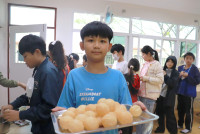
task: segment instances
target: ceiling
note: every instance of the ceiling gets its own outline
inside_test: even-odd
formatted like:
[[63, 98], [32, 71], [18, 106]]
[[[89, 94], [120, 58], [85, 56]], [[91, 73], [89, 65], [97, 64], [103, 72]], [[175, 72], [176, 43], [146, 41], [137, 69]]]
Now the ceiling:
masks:
[[196, 14], [200, 15], [200, 0], [105, 0], [107, 1], [111, 1], [125, 3], [138, 5], [150, 7], [164, 9], [169, 10], [182, 12]]

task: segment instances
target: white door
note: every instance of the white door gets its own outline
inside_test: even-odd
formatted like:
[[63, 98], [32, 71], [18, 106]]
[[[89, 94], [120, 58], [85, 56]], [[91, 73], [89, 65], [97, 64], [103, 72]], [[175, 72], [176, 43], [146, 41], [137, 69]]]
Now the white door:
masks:
[[[40, 24], [38, 25], [34, 25], [16, 26], [10, 26], [9, 31], [9, 37], [10, 35], [9, 44], [9, 77], [10, 79], [22, 82], [26, 84], [27, 83], [27, 79], [32, 76], [32, 73], [33, 69], [28, 68], [24, 62], [23, 60], [23, 56], [19, 54], [18, 50], [18, 46], [19, 42], [23, 36], [30, 34], [36, 35], [42, 37], [45, 41], [46, 39], [46, 25], [44, 24]], [[10, 88], [9, 91], [8, 95], [9, 97], [9, 102], [11, 102], [21, 95], [25, 93], [24, 89], [20, 88], [22, 87], [19, 87], [15, 88]]]

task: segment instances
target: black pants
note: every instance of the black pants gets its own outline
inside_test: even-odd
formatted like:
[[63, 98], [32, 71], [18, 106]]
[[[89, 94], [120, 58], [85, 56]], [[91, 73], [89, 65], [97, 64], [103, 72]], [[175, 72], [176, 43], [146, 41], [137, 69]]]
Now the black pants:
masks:
[[[178, 108], [177, 106], [178, 112], [178, 118], [179, 116], [178, 124], [179, 126], [183, 126], [184, 121], [185, 121], [185, 125], [186, 129], [190, 130], [192, 129], [193, 121], [193, 105], [194, 99], [195, 98], [186, 96], [180, 95], [178, 95]], [[185, 120], [184, 118], [185, 116]]]
[[177, 124], [174, 112], [174, 107], [166, 106], [165, 99], [164, 97], [160, 96], [158, 100], [157, 99], [156, 113], [159, 117], [158, 121], [159, 127], [159, 128], [161, 131], [165, 131], [165, 115], [166, 117], [166, 126], [168, 130], [170, 133], [171, 134], [177, 134]]

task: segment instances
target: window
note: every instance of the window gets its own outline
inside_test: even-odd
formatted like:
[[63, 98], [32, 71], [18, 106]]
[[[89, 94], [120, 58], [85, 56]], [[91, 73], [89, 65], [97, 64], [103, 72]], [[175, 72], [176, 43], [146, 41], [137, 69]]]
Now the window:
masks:
[[46, 24], [47, 26], [46, 40], [47, 48], [48, 50], [48, 46], [51, 41], [55, 40], [56, 26], [56, 8], [42, 7], [22, 5], [18, 5], [10, 4], [9, 7], [10, 14], [9, 19], [9, 26], [16, 25], [25, 25], [42, 24]]
[[185, 43], [187, 42], [181, 42], [180, 51], [180, 57], [185, 56], [183, 55], [187, 52], [190, 52], [194, 54], [196, 57], [197, 53], [197, 44], [195, 43], [189, 42]]
[[163, 42], [162, 49], [162, 56], [160, 60], [159, 58], [161, 65], [162, 63], [163, 67], [166, 60], [169, 56], [174, 55], [174, 48], [175, 42], [173, 41], [168, 40], [164, 40]]
[[181, 31], [179, 33], [180, 39], [186, 39], [195, 40], [196, 38], [196, 28], [194, 27], [187, 26], [183, 26], [181, 25], [179, 30]]
[[111, 24], [108, 25], [112, 28], [113, 32], [128, 33], [129, 33], [129, 19], [128, 18], [114, 17], [113, 18], [113, 19], [111, 23]]
[[73, 28], [76, 29], [80, 29], [78, 30], [82, 29], [82, 27], [86, 25], [88, 23], [94, 21], [100, 21], [100, 15], [91, 14], [83, 13], [74, 13], [74, 19]]
[[139, 34], [146, 35], [166, 37], [175, 38], [176, 36], [176, 32], [177, 26], [173, 24], [170, 24], [158, 22], [146, 21], [142, 20], [132, 19], [132, 33], [135, 34]]

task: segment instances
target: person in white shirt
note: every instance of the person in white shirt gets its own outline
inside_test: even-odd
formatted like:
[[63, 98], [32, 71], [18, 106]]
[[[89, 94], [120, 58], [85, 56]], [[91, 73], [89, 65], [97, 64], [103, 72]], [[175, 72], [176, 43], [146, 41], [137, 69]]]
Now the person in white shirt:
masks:
[[123, 74], [129, 73], [128, 72], [128, 62], [124, 60], [124, 53], [125, 51], [124, 46], [123, 46], [120, 44], [114, 44], [111, 49], [110, 51], [112, 54], [114, 61], [115, 59], [113, 66], [112, 64], [112, 69], [114, 69], [118, 70]]

